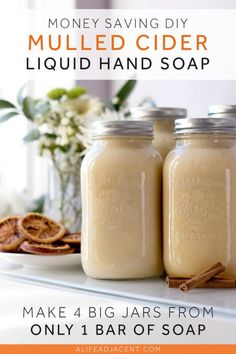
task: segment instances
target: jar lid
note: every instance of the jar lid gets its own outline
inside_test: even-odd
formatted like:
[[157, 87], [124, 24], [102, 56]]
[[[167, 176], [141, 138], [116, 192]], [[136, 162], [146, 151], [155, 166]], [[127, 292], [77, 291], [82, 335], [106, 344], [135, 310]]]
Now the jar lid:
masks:
[[208, 108], [208, 115], [212, 117], [217, 117], [221, 118], [228, 117], [235, 117], [236, 119], [236, 105], [213, 105]]
[[187, 114], [187, 110], [183, 108], [165, 107], [139, 107], [131, 109], [131, 115], [133, 119], [142, 120], [148, 120], [153, 121], [164, 118], [167, 119], [186, 118]]
[[175, 122], [175, 134], [192, 133], [236, 133], [236, 119], [230, 118], [193, 118], [189, 119], [181, 120], [183, 119], [177, 119]]
[[153, 128], [151, 123], [149, 122], [145, 122], [129, 120], [122, 120], [118, 121], [99, 121], [94, 123], [92, 127], [92, 137], [113, 136], [143, 136], [152, 138], [153, 136]]

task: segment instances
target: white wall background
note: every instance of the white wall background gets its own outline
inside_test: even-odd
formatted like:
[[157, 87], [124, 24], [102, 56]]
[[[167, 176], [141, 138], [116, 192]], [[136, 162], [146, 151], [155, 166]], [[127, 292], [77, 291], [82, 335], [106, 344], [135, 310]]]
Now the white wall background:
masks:
[[176, 9], [187, 8], [191, 9], [191, 8], [195, 9], [210, 8], [236, 8], [236, 0], [127, 0], [111, 0], [110, 2], [113, 8], [131, 8], [129, 9], [136, 8], [134, 9], [143, 8], [149, 8]]
[[[214, 104], [236, 104], [236, 81], [163, 81], [145, 81], [139, 82], [134, 94], [131, 99], [131, 104], [134, 105], [138, 104], [142, 99], [144, 95], [153, 97], [158, 105], [169, 106], [179, 106], [187, 108], [191, 117], [200, 117], [206, 115], [208, 106]], [[123, 0], [113, 0], [111, 5], [115, 8], [127, 8], [131, 9], [154, 8], [166, 9], [183, 8], [201, 8], [225, 8], [236, 8], [236, 0], [131, 0], [127, 1]], [[112, 90], [115, 91], [121, 84], [119, 81], [113, 83]]]
[[[139, 82], [135, 91], [130, 100], [131, 105], [138, 105], [144, 96], [150, 96], [156, 101], [158, 105], [169, 106], [182, 106], [187, 108], [189, 112], [189, 116], [197, 117], [206, 115], [208, 106], [214, 104], [225, 104], [236, 103], [236, 81], [177, 81], [173, 80], [169, 81], [159, 80], [161, 81], [145, 81]], [[133, 8], [137, 9], [148, 8], [204, 8], [236, 8], [236, 0], [130, 0], [37, 0], [27, 0], [38, 5], [36, 7], [52, 8], [56, 6], [60, 8], [71, 8], [74, 1], [77, 8]], [[92, 94], [98, 95], [103, 98], [111, 96], [117, 91], [122, 84], [121, 81], [110, 82], [108, 81], [83, 81], [79, 84], [85, 85]], [[48, 86], [54, 87], [58, 83], [47, 83], [41, 84], [38, 90], [42, 93], [48, 90]], [[64, 83], [67, 85], [71, 83]]]

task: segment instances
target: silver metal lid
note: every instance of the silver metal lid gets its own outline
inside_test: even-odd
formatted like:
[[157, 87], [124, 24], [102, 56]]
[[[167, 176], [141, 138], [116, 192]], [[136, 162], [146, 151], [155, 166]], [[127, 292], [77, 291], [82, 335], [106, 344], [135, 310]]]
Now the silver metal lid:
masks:
[[208, 115], [212, 117], [221, 118], [228, 117], [232, 117], [236, 118], [236, 105], [213, 105], [208, 108]]
[[236, 119], [230, 118], [194, 118], [190, 119], [187, 119], [183, 120], [178, 118], [175, 122], [175, 134], [181, 134], [186, 133], [184, 134], [193, 133], [226, 133], [224, 134], [232, 133], [236, 133]]
[[154, 121], [160, 119], [173, 119], [173, 120], [177, 118], [186, 118], [187, 114], [187, 110], [183, 108], [165, 107], [139, 107], [131, 109], [131, 115], [133, 119], [138, 120], [147, 120]]
[[99, 121], [93, 124], [92, 129], [92, 137], [113, 136], [141, 136], [153, 138], [153, 128], [151, 123], [149, 122], [145, 122], [129, 120], [122, 120], [120, 121]]

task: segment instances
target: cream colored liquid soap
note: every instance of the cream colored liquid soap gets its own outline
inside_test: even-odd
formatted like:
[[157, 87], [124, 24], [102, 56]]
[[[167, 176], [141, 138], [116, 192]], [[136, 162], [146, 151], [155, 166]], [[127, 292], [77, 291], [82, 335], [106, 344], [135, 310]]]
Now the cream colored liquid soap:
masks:
[[82, 264], [85, 272], [89, 277], [107, 279], [119, 279], [142, 278], [162, 275], [163, 271], [161, 233], [161, 209], [162, 159], [152, 145], [152, 126], [144, 122], [125, 121], [98, 123], [93, 130], [94, 145], [83, 161], [81, 174], [82, 184], [82, 204], [83, 210], [82, 233]]
[[188, 277], [197, 273], [206, 267], [220, 261], [226, 266], [225, 274], [236, 278], [236, 120], [230, 118], [226, 119], [215, 118], [209, 119], [200, 119], [176, 120], [176, 135], [177, 141], [176, 148], [170, 153], [165, 161], [164, 170], [164, 262], [168, 275], [179, 277]]

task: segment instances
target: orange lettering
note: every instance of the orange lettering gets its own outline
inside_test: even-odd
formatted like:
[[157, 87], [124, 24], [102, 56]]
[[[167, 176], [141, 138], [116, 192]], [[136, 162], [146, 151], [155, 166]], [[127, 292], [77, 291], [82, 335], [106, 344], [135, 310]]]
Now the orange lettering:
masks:
[[140, 40], [144, 38], [148, 39], [151, 38], [147, 35], [141, 35], [137, 37], [136, 42], [136, 46], [137, 46], [139, 50], [144, 50], [142, 51], [147, 50], [150, 48], [151, 47], [147, 45], [146, 47], [141, 46], [140, 44]]
[[92, 50], [92, 48], [91, 47], [87, 47], [86, 49], [85, 44], [85, 36], [83, 35], [81, 35], [81, 50]]
[[197, 50], [200, 50], [200, 46], [202, 46], [204, 50], [207, 50], [206, 41], [207, 43], [207, 37], [204, 35], [197, 35]]
[[[125, 44], [125, 40], [123, 36], [119, 35], [112, 35], [111, 38], [112, 39], [111, 44], [111, 49], [114, 50], [119, 50], [123, 49]], [[118, 38], [122, 41], [121, 42], [120, 46], [115, 45], [116, 43], [115, 39]]]
[[74, 47], [70, 47], [70, 35], [66, 35], [66, 50], [75, 50], [78, 49]]
[[192, 50], [191, 45], [190, 47], [184, 46], [191, 43], [190, 42], [187, 38], [191, 38], [191, 35], [182, 35], [181, 38], [181, 50]]
[[29, 35], [29, 50], [32, 50], [32, 44], [36, 46], [39, 44], [40, 44], [40, 49], [43, 50], [43, 35], [40, 35], [36, 41], [33, 36], [34, 35]]
[[101, 39], [106, 37], [106, 35], [96, 35], [96, 50], [106, 50], [106, 47], [99, 46], [105, 43], [104, 40]]
[[[163, 35], [163, 50], [173, 50], [171, 49], [175, 48], [176, 44], [176, 40], [174, 36], [170, 35]], [[168, 46], [167, 43], [167, 39], [171, 39], [172, 41], [172, 45]]]
[[52, 35], [49, 35], [49, 48], [52, 50], [56, 50], [60, 49], [61, 45], [61, 35], [58, 35], [58, 42], [56, 47], [53, 47], [52, 42]]

